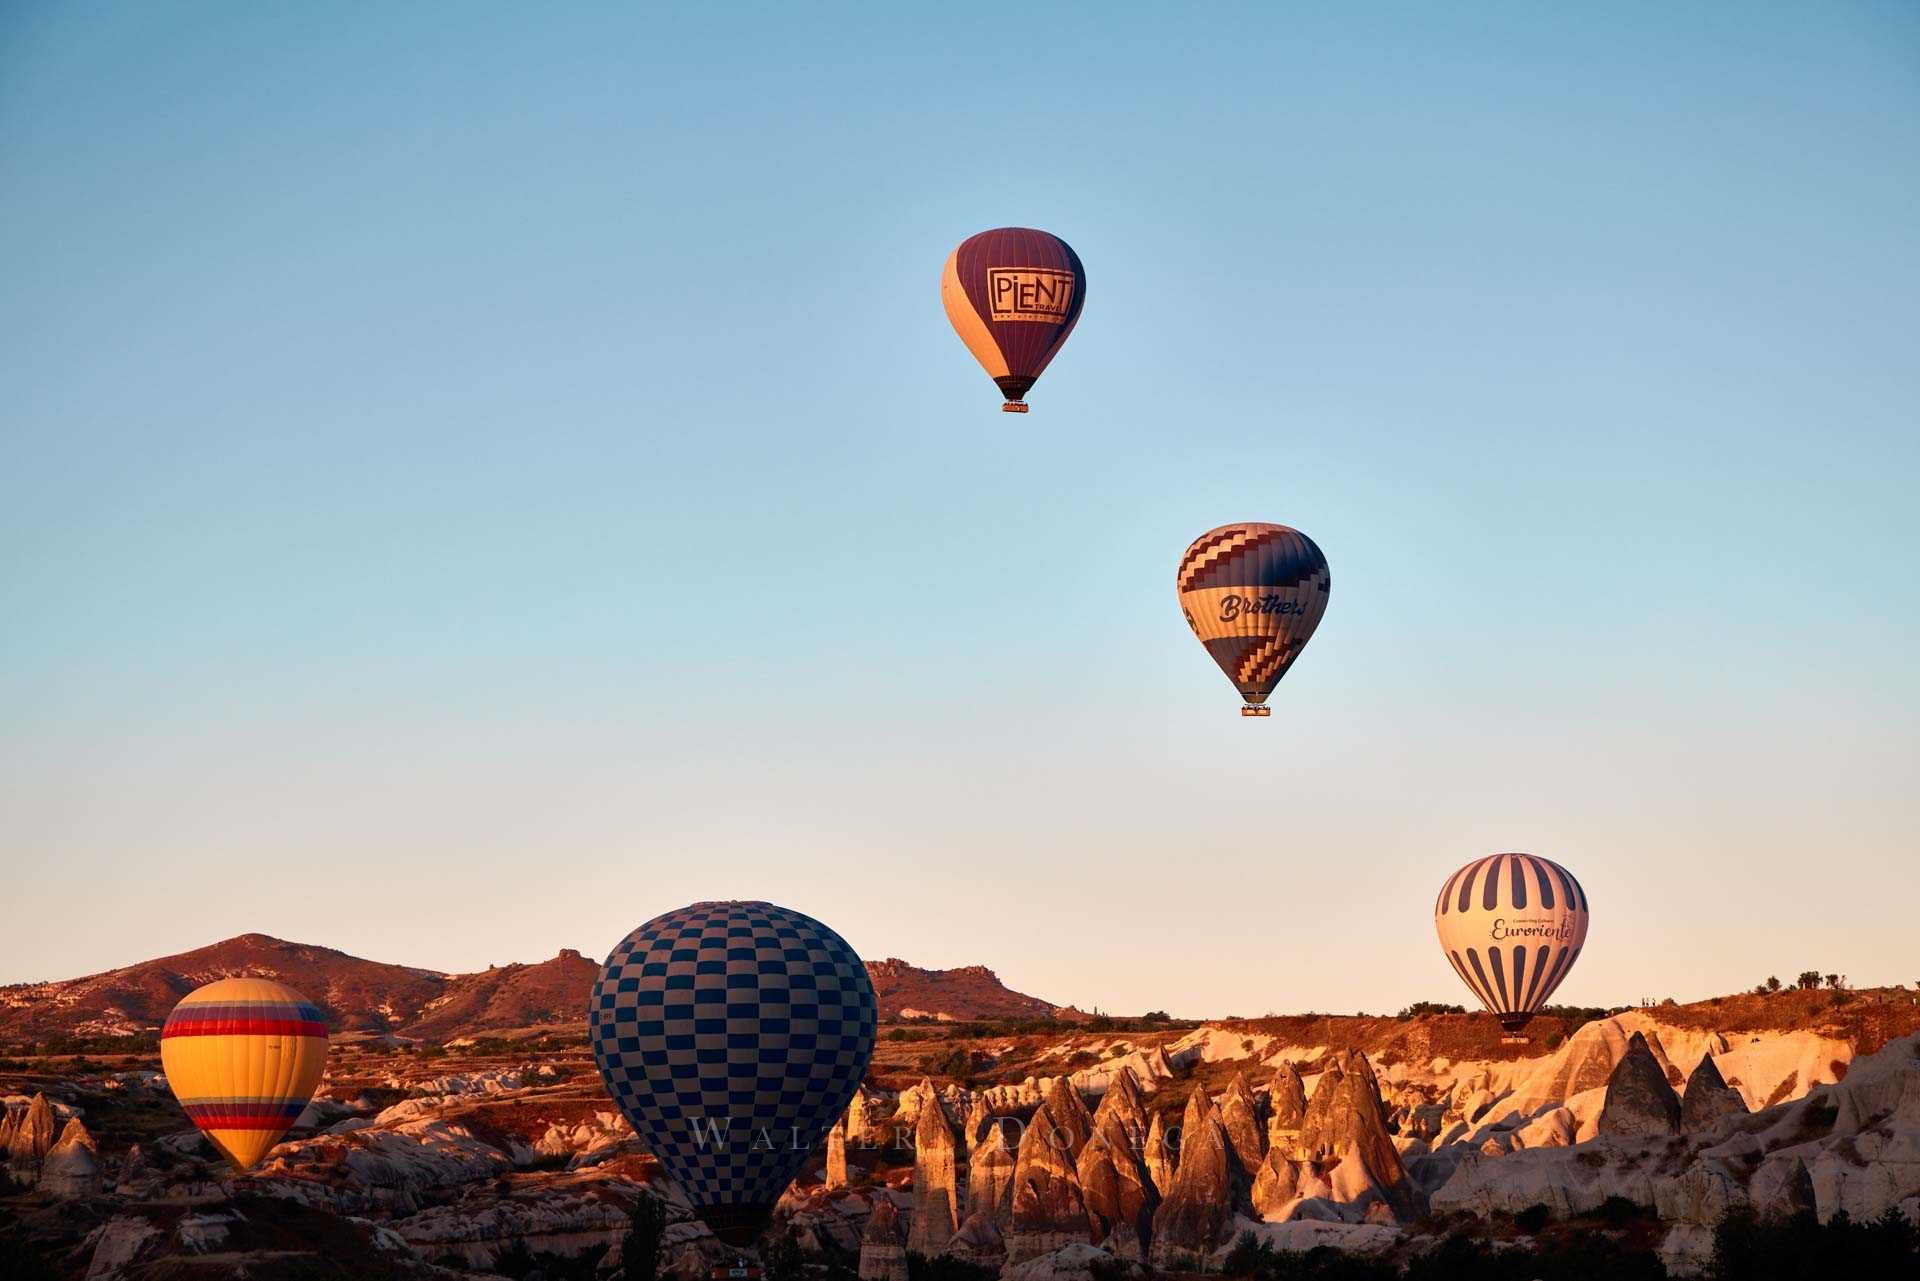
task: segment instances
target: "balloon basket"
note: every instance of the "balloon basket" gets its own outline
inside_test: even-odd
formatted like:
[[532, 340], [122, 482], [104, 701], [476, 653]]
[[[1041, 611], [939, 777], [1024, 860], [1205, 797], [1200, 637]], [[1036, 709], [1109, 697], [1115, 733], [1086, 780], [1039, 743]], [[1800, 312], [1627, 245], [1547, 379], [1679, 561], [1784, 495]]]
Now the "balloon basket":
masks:
[[1266, 706], [1256, 706], [1251, 705], [1240, 708], [1240, 715], [1247, 718], [1266, 717], [1271, 716], [1271, 709]]
[[1002, 412], [1026, 414], [1030, 411], [1028, 405], [1022, 401], [1005, 401], [1001, 406]]

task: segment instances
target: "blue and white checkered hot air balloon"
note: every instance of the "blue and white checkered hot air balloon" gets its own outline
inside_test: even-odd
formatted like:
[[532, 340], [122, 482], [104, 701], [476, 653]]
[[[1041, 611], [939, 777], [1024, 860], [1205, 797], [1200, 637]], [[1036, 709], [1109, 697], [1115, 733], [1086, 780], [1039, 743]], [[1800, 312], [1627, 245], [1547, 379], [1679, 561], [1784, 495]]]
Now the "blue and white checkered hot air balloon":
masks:
[[877, 1019], [874, 993], [862, 961], [837, 933], [806, 915], [765, 902], [700, 902], [655, 918], [631, 932], [609, 955], [589, 1001], [590, 1040], [609, 1095], [718, 1237], [732, 1245], [749, 1246], [764, 1229], [775, 1202], [847, 1106], [862, 1080], [874, 1046]]

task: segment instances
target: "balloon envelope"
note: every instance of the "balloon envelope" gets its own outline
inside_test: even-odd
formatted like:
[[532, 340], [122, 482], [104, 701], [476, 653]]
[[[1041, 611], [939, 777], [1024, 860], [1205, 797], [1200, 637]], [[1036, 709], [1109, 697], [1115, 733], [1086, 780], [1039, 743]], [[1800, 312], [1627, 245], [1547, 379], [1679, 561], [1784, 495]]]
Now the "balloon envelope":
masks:
[[261, 978], [228, 978], [203, 986], [183, 998], [168, 1016], [161, 1035], [162, 1065], [169, 1087], [194, 1123], [239, 1172], [256, 1165], [294, 1123], [318, 1086], [324, 1071], [328, 1041], [322, 1012], [289, 986]]
[[1330, 571], [1323, 553], [1305, 534], [1284, 525], [1242, 521], [1215, 528], [1197, 538], [1184, 553], [1177, 575], [1178, 600], [1191, 629], [1239, 692], [1249, 709], [1260, 709], [1318, 627], [1330, 596]]
[[1578, 959], [1587, 933], [1590, 913], [1584, 889], [1566, 868], [1534, 854], [1506, 853], [1486, 856], [1464, 866], [1446, 880], [1435, 906], [1435, 926], [1443, 950], [1458, 975], [1509, 1032], [1516, 1032], [1542, 1007]]
[[1070, 245], [1049, 233], [1029, 228], [1002, 228], [976, 234], [961, 243], [950, 255], [943, 270], [941, 295], [951, 325], [1005, 396], [1004, 409], [1025, 412], [1024, 395], [1042, 373], [1076, 325], [1084, 303], [1086, 280], [1083, 266]]
[[611, 1097], [716, 1235], [733, 1245], [749, 1245], [765, 1226], [774, 1203], [851, 1101], [872, 1055], [877, 1020], [874, 993], [862, 961], [835, 932], [801, 913], [763, 902], [704, 902], [668, 913], [641, 925], [612, 950], [589, 999], [592, 1050]]

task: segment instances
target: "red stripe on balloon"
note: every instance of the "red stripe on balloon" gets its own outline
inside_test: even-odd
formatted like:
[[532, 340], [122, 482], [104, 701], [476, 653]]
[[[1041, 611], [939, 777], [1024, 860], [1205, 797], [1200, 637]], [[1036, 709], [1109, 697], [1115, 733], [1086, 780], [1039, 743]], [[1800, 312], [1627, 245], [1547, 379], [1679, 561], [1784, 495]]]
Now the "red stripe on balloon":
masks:
[[305, 1020], [270, 1020], [238, 1018], [170, 1022], [163, 1030], [162, 1039], [185, 1036], [228, 1035], [278, 1035], [326, 1037], [325, 1023]]

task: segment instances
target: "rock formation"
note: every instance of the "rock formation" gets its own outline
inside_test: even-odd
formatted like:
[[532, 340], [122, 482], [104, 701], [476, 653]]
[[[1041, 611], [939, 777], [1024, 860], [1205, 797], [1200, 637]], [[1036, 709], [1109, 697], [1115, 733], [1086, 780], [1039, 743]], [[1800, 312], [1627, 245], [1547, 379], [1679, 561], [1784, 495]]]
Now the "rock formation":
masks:
[[1092, 1117], [1096, 1134], [1104, 1118], [1111, 1115], [1118, 1120], [1137, 1154], [1144, 1153], [1149, 1125], [1149, 1120], [1143, 1097], [1136, 1079], [1129, 1068], [1123, 1067], [1109, 1079], [1107, 1090]]
[[929, 1077], [923, 1077], [918, 1083], [901, 1092], [895, 1100], [893, 1119], [901, 1125], [915, 1125], [923, 1109], [928, 1105], [941, 1106], [941, 1094]]
[[[1819, 1087], [1800, 1099], [1715, 1124], [1710, 1130], [1669, 1137], [1665, 1108], [1650, 1108], [1656, 1142], [1582, 1143], [1571, 1148], [1518, 1151], [1494, 1160], [1467, 1156], [1432, 1200], [1435, 1211], [1516, 1212], [1544, 1203], [1559, 1215], [1581, 1214], [1616, 1196], [1655, 1211], [1671, 1228], [1662, 1253], [1677, 1266], [1699, 1267], [1702, 1249], [1711, 1250], [1711, 1226], [1731, 1208], [1745, 1204], [1765, 1218], [1811, 1210], [1823, 1221], [1844, 1210], [1855, 1222], [1871, 1221], [1896, 1207], [1911, 1215], [1920, 1199], [1920, 1084], [1920, 1034], [1912, 1034], [1853, 1061], [1843, 1081]], [[1651, 1092], [1645, 1077], [1658, 1070], [1649, 1051], [1638, 1069], [1640, 1094]]]
[[152, 1172], [149, 1168], [141, 1145], [136, 1143], [131, 1145], [120, 1162], [114, 1176], [115, 1190], [127, 1195], [138, 1195]]
[[1671, 1061], [1657, 1031], [1650, 1027], [1639, 1033], [1645, 1040], [1649, 1051], [1668, 1083], [1678, 1088], [1686, 1078]]
[[913, 1173], [914, 1207], [908, 1249], [929, 1256], [941, 1253], [959, 1226], [957, 1179], [957, 1150], [954, 1135], [937, 1099], [930, 1099], [920, 1108], [916, 1125]]
[[1670, 1136], [1679, 1132], [1681, 1116], [1680, 1101], [1661, 1066], [1651, 1051], [1644, 1036], [1636, 1031], [1629, 1041], [1627, 1050], [1608, 1078], [1605, 1101], [1598, 1123], [1599, 1133], [1624, 1138], [1649, 1138]]
[[51, 1106], [44, 1093], [36, 1093], [28, 1106], [18, 1119], [8, 1144], [8, 1160], [15, 1172], [29, 1181], [37, 1178], [42, 1161], [55, 1142], [55, 1117]]
[[844, 1127], [837, 1122], [829, 1131], [826, 1147], [825, 1176], [825, 1186], [830, 1190], [844, 1189], [849, 1186]]
[[883, 1198], [876, 1203], [862, 1235], [858, 1270], [861, 1281], [908, 1281], [906, 1248], [900, 1227], [898, 1211], [891, 1200]]
[[997, 1120], [990, 1124], [983, 1139], [976, 1145], [968, 1164], [968, 1189], [966, 1205], [970, 1216], [984, 1214], [1004, 1229], [1010, 1222], [1011, 1192], [1016, 1172], [1016, 1156], [1007, 1144], [1005, 1126]]
[[1050, 1114], [1054, 1125], [1066, 1137], [1069, 1150], [1076, 1159], [1093, 1132], [1093, 1118], [1077, 1090], [1065, 1076], [1054, 1079], [1043, 1105]]
[[0, 1104], [0, 1160], [7, 1156], [11, 1140], [17, 1121], [16, 1109]]
[[1169, 1138], [1161, 1113], [1152, 1114], [1143, 1155], [1143, 1161], [1151, 1182], [1159, 1195], [1164, 1198], [1171, 1190], [1177, 1168], [1178, 1156], [1177, 1149]]
[[1705, 1054], [1688, 1080], [1681, 1106], [1681, 1128], [1688, 1133], [1709, 1129], [1722, 1116], [1747, 1114], [1748, 1110], [1742, 1096], [1725, 1082], [1711, 1054]]
[[1333, 1187], [1313, 1163], [1288, 1159], [1281, 1148], [1270, 1148], [1250, 1192], [1250, 1201], [1256, 1217], [1268, 1222], [1288, 1221], [1303, 1201], [1316, 1198], [1332, 1201], [1335, 1195]]
[[1006, 1255], [1006, 1245], [998, 1222], [983, 1209], [970, 1214], [963, 1222], [949, 1244], [948, 1253], [965, 1261], [996, 1270]]
[[1094, 1240], [1116, 1256], [1144, 1262], [1151, 1237], [1152, 1216], [1160, 1203], [1137, 1148], [1132, 1143], [1119, 1112], [1107, 1112], [1097, 1123], [1095, 1133], [1081, 1153], [1076, 1167]]
[[986, 1136], [987, 1130], [993, 1123], [993, 1114], [984, 1096], [976, 1094], [972, 1099], [963, 1124], [961, 1137], [966, 1152], [970, 1155]]
[[1282, 1148], [1286, 1156], [1294, 1155], [1306, 1107], [1306, 1096], [1301, 1076], [1292, 1061], [1283, 1061], [1275, 1072], [1269, 1089], [1268, 1104], [1267, 1139], [1269, 1148]]
[[1260, 1168], [1265, 1156], [1265, 1126], [1257, 1103], [1242, 1073], [1236, 1072], [1220, 1101], [1219, 1112], [1221, 1122], [1240, 1167], [1249, 1183]]
[[78, 1116], [69, 1119], [59, 1138], [42, 1159], [38, 1187], [45, 1195], [71, 1199], [92, 1196], [100, 1190], [101, 1178], [96, 1143]]
[[1331, 1129], [1320, 1138], [1340, 1159], [1340, 1165], [1329, 1174], [1337, 1200], [1354, 1201], [1359, 1188], [1370, 1185], [1398, 1218], [1411, 1219], [1423, 1209], [1388, 1131], [1375, 1075], [1365, 1056], [1355, 1050], [1348, 1055], [1347, 1069], [1335, 1092], [1328, 1121]]
[[1345, 1056], [1335, 1056], [1323, 1066], [1302, 1116], [1296, 1154], [1300, 1159], [1317, 1160], [1329, 1155], [1328, 1138], [1331, 1129], [1331, 1114], [1333, 1097], [1345, 1075]]
[[844, 1121], [847, 1139], [857, 1145], [868, 1144], [876, 1141], [875, 1131], [878, 1123], [877, 1106], [879, 1101], [863, 1084], [856, 1091], [848, 1106]]
[[1153, 1218], [1151, 1232], [1151, 1259], [1156, 1267], [1177, 1268], [1206, 1258], [1223, 1243], [1235, 1203], [1234, 1172], [1238, 1169], [1227, 1135], [1203, 1086], [1196, 1086], [1183, 1117], [1178, 1166], [1169, 1191]]
[[1008, 1260], [1010, 1264], [1045, 1255], [1071, 1242], [1088, 1242], [1090, 1225], [1071, 1147], [1071, 1136], [1060, 1130], [1049, 1105], [1037, 1110], [1020, 1143], [1012, 1192], [1011, 1231], [1008, 1237]]

